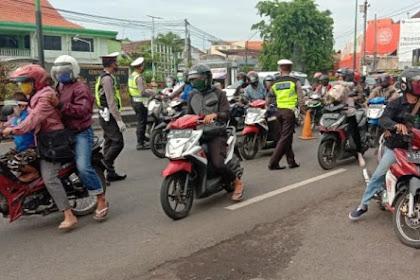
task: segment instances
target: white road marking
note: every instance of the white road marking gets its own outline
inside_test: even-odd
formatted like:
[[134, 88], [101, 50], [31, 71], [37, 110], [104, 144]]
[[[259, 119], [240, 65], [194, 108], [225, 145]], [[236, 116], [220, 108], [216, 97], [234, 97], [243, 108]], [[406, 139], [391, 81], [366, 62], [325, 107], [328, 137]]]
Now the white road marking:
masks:
[[306, 185], [327, 178], [344, 172], [348, 170], [341, 168], [343, 169], [340, 169], [323, 174], [306, 180], [289, 185], [281, 188], [252, 198], [232, 205], [231, 206], [225, 207], [225, 209], [232, 210], [236, 210], [272, 197], [286, 192]]

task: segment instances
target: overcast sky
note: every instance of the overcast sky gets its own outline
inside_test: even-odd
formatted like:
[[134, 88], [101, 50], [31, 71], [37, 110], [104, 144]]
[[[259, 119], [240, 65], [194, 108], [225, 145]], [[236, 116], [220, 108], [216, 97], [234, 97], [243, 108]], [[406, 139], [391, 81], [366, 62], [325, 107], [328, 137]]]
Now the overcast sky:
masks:
[[[177, 26], [173, 25], [164, 27], [158, 25], [157, 32], [165, 32], [172, 30], [183, 36], [182, 29], [182, 20], [186, 18], [193, 25], [217, 37], [228, 41], [235, 40], [248, 40], [255, 32], [250, 29], [253, 24], [261, 20], [257, 13], [256, 5], [259, 0], [210, 0], [206, 1], [190, 0], [151, 0], [76, 0], [67, 1], [59, 0], [49, 0], [54, 7], [79, 12], [104, 16], [143, 21], [152, 20], [145, 15], [150, 15], [162, 17], [164, 21], [170, 21], [179, 22]], [[354, 22], [355, 0], [315, 0], [321, 10], [330, 9], [334, 20], [334, 35], [336, 39], [336, 48], [339, 49], [352, 38], [351, 32], [354, 28]], [[412, 15], [420, 10], [419, 0], [369, 0], [370, 6], [367, 19], [373, 19], [375, 12], [380, 16], [386, 16], [403, 13], [394, 17], [395, 20], [407, 17], [407, 10]], [[151, 37], [151, 31], [145, 28], [123, 28], [96, 24], [78, 21], [80, 24], [87, 28], [119, 31], [118, 38], [128, 37], [132, 40], [147, 39]], [[199, 36], [193, 35], [192, 40], [194, 46], [201, 48], [208, 46], [208, 42], [204, 42]], [[362, 17], [359, 13], [359, 32], [363, 24]], [[252, 39], [259, 39], [257, 35]], [[360, 4], [364, 0], [358, 0]]]

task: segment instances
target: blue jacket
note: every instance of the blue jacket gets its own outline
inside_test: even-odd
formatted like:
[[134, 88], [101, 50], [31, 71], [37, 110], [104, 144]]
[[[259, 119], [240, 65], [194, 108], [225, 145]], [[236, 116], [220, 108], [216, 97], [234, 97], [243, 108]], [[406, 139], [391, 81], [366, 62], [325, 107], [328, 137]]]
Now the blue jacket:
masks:
[[[34, 148], [35, 144], [34, 131], [33, 131], [20, 135], [13, 136], [15, 141], [16, 149], [20, 152], [30, 148]], [[28, 111], [24, 110], [18, 117], [13, 117], [12, 123], [11, 123], [13, 127], [18, 125], [25, 120], [25, 119], [28, 115]]]
[[192, 86], [188, 84], [186, 84], [184, 90], [184, 92], [180, 95], [180, 99], [185, 100], [189, 100], [190, 93], [194, 90]]

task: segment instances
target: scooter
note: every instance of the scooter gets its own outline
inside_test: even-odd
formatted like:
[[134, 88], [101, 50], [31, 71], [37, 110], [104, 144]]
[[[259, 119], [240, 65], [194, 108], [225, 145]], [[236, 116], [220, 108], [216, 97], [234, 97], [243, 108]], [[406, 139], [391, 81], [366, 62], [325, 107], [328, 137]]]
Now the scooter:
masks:
[[243, 130], [245, 126], [245, 122], [246, 106], [242, 104], [239, 104], [239, 102], [238, 97], [236, 97], [232, 96], [232, 97], [228, 99], [230, 106], [230, 118], [229, 125], [234, 126], [238, 132]]
[[[337, 160], [353, 157], [357, 158], [357, 151], [356, 146], [352, 137], [348, 135], [348, 129], [347, 116], [344, 110], [348, 108], [348, 105], [344, 104], [335, 105], [331, 104], [324, 107], [324, 113], [321, 118], [319, 129], [321, 136], [317, 155], [318, 161], [321, 167], [326, 170], [329, 170], [335, 167]], [[367, 119], [364, 109], [358, 109], [356, 112], [356, 118], [360, 135], [362, 147], [362, 154], [370, 148], [367, 135]]]
[[161, 121], [160, 117], [163, 110], [167, 105], [168, 101], [165, 99], [163, 95], [155, 95], [150, 101], [149, 99], [147, 106], [148, 110], [147, 125], [145, 135], [147, 140], [150, 140], [152, 132], [155, 128], [160, 122]]
[[310, 99], [305, 102], [305, 105], [310, 109], [311, 117], [311, 126], [312, 130], [317, 126], [319, 126], [319, 122], [322, 115], [322, 110], [323, 106], [322, 102], [322, 98], [320, 94], [316, 92], [309, 92], [308, 94], [309, 98]]
[[[22, 216], [39, 215], [46, 215], [57, 212], [58, 210], [41, 177], [39, 177], [31, 182], [26, 183], [20, 182], [8, 168], [6, 163], [0, 161], [0, 212], [5, 218], [9, 217], [10, 223]], [[78, 175], [78, 171], [74, 162], [63, 164], [58, 175], [66, 191], [73, 213], [77, 216], [81, 216], [90, 214], [95, 211], [97, 202], [96, 196], [89, 196], [88, 192]], [[101, 147], [103, 140], [96, 139], [92, 151], [92, 165], [99, 176], [104, 192], [106, 188], [106, 183], [104, 175], [105, 168], [101, 162], [103, 157]], [[39, 170], [39, 163], [35, 162], [34, 165]]]
[[180, 117], [185, 114], [185, 109], [186, 101], [179, 99], [175, 99], [170, 101], [167, 108], [164, 108], [161, 113], [160, 119], [160, 123], [154, 128], [151, 134], [150, 141], [150, 147], [153, 154], [159, 158], [165, 158], [165, 149], [167, 141], [167, 136], [168, 132], [167, 125], [172, 121]]
[[228, 192], [234, 192], [233, 184], [215, 173], [207, 157], [207, 153], [208, 147], [203, 140], [209, 135], [219, 134], [222, 131], [226, 131], [228, 136], [227, 147], [227, 156], [225, 162], [232, 170], [239, 179], [243, 175], [243, 170], [240, 165], [239, 159], [235, 156], [234, 151], [236, 139], [236, 131], [234, 127], [201, 125], [205, 116], [190, 115], [186, 115], [176, 120], [169, 125], [170, 131], [168, 135], [168, 142], [166, 148], [166, 156], [170, 161], [168, 165], [162, 173], [164, 179], [161, 188], [160, 197], [162, 207], [166, 215], [174, 220], [185, 218], [189, 213], [193, 204], [194, 196], [198, 199], [204, 198], [224, 190]]
[[265, 149], [274, 148], [277, 143], [277, 136], [278, 126], [276, 118], [274, 115], [267, 118], [266, 102], [263, 100], [256, 100], [249, 104], [246, 114], [245, 121], [246, 126], [242, 132], [244, 136], [242, 144], [239, 148], [240, 153], [244, 159], [250, 160], [254, 158], [260, 149]]
[[[395, 233], [401, 242], [408, 246], [419, 249], [420, 247], [420, 170], [420, 129], [409, 128], [410, 136], [406, 137], [409, 146], [408, 150], [396, 148], [393, 151], [398, 162], [391, 166], [386, 175], [386, 189], [381, 189], [375, 198], [379, 200], [379, 205], [382, 210], [386, 209], [393, 214], [392, 221]], [[366, 169], [363, 171], [366, 182], [370, 179]]]
[[375, 97], [377, 98], [370, 99], [368, 102], [369, 106], [367, 112], [368, 121], [369, 127], [368, 132], [369, 130], [370, 145], [374, 148], [378, 146], [380, 137], [381, 135], [384, 131], [380, 126], [379, 124], [379, 120], [385, 110], [387, 101], [385, 97]]

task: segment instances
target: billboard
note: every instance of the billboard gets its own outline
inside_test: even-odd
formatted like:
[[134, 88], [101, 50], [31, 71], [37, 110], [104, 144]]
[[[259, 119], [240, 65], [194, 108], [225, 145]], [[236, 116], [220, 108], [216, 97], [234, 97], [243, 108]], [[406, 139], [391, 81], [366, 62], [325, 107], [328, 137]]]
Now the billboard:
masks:
[[414, 18], [412, 19], [405, 19], [401, 20], [400, 38], [398, 55], [399, 57], [399, 68], [402, 69], [408, 66], [412, 66], [413, 58], [413, 51], [420, 48], [420, 32], [419, 34], [420, 26], [420, 18]]

